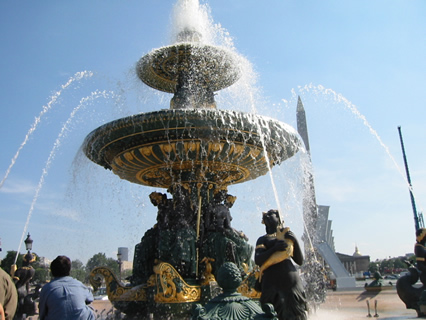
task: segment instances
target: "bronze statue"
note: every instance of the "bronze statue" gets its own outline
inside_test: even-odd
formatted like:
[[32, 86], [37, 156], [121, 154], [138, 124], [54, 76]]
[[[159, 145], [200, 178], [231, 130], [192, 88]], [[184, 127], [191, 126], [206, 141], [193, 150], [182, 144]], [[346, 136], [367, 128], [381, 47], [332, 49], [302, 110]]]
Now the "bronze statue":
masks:
[[253, 251], [253, 247], [248, 243], [247, 238], [243, 233], [238, 231], [231, 227], [232, 217], [230, 211], [237, 197], [227, 194], [226, 190], [219, 190], [214, 196], [208, 205], [206, 211], [204, 232], [201, 243], [201, 252], [202, 256], [213, 258], [213, 273], [216, 274], [221, 266], [226, 262], [232, 262], [236, 264], [243, 273], [248, 271], [252, 266], [251, 258]]
[[420, 275], [420, 279], [424, 286], [426, 283], [426, 250], [425, 246], [426, 242], [426, 228], [421, 228], [417, 230], [416, 235], [416, 242], [414, 250], [416, 258], [417, 269], [421, 271]]
[[255, 263], [260, 266], [261, 274], [259, 278], [261, 293], [260, 301], [262, 304], [271, 303], [277, 313], [280, 320], [292, 319], [295, 320], [306, 320], [308, 307], [305, 294], [298, 271], [291, 260], [299, 265], [303, 265], [303, 255], [297, 239], [292, 231], [288, 228], [284, 228], [280, 221], [281, 221], [278, 210], [270, 210], [263, 213], [263, 217], [262, 221], [265, 225], [266, 229], [266, 234], [257, 240], [255, 252]]
[[13, 278], [18, 294], [18, 303], [17, 310], [15, 315], [15, 319], [24, 319], [24, 314], [27, 316], [36, 314], [36, 306], [34, 300], [37, 298], [38, 292], [36, 292], [36, 295], [33, 299], [33, 295], [30, 294], [30, 282], [33, 277], [35, 273], [35, 269], [30, 265], [36, 260], [36, 256], [28, 252], [23, 259], [23, 265], [14, 272]]
[[236, 291], [242, 282], [241, 273], [238, 267], [233, 262], [225, 262], [218, 271], [217, 281], [223, 292], [209, 301], [204, 307], [200, 304], [195, 304], [194, 307], [191, 320], [209, 320], [216, 319], [239, 320], [277, 320], [276, 314], [272, 305], [268, 304], [264, 305], [262, 310], [256, 302], [249, 298], [244, 296]]
[[[418, 317], [426, 317], [426, 301], [423, 301], [422, 293], [425, 291], [426, 271], [426, 250], [425, 246], [426, 242], [426, 228], [421, 228], [416, 230], [416, 242], [414, 250], [416, 258], [416, 266], [413, 266], [411, 262], [406, 262], [409, 267], [409, 274], [399, 278], [396, 284], [396, 287], [399, 298], [405, 303], [407, 309], [412, 309], [416, 310]], [[415, 286], [420, 277], [423, 286]]]
[[205, 230], [210, 231], [224, 232], [224, 230], [231, 227], [231, 222], [232, 218], [229, 210], [230, 206], [227, 206], [224, 202], [227, 196], [226, 191], [221, 190], [214, 195], [213, 200], [209, 203], [206, 211], [205, 222]]

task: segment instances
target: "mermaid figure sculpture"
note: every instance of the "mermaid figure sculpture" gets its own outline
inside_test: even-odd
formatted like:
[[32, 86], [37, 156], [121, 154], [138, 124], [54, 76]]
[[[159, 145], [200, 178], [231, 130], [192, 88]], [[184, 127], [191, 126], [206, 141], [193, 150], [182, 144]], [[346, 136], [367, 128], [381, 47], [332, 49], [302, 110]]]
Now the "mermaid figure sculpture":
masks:
[[[409, 274], [399, 278], [396, 284], [397, 293], [400, 298], [405, 304], [407, 309], [414, 309], [419, 317], [426, 317], [426, 296], [425, 292], [426, 276], [426, 250], [425, 246], [426, 242], [426, 228], [421, 228], [416, 231], [416, 243], [414, 249], [416, 260], [416, 267], [410, 262], [406, 262], [409, 267]], [[422, 284], [422, 286], [415, 286], [420, 277]]]
[[303, 265], [303, 255], [298, 242], [294, 234], [288, 227], [284, 228], [280, 222], [280, 216], [278, 210], [270, 210], [263, 213], [263, 217], [262, 221], [265, 225], [266, 229], [266, 234], [257, 240], [255, 252], [255, 263], [260, 266], [261, 274], [259, 277], [261, 292], [261, 296], [260, 301], [262, 304], [271, 303], [274, 307], [280, 320], [292, 319], [297, 320], [306, 320], [308, 311], [306, 297], [298, 271], [295, 267], [291, 260], [299, 265]]

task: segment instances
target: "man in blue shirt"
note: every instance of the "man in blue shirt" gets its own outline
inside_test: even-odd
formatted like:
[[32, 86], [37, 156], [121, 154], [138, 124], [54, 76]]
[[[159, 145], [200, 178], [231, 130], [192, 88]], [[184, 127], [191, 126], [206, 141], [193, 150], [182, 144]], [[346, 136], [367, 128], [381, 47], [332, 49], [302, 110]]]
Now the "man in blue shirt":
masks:
[[69, 276], [71, 268], [71, 262], [69, 258], [65, 256], [58, 256], [50, 265], [51, 273], [54, 278], [51, 282], [43, 286], [40, 294], [39, 307], [40, 320], [94, 320], [95, 316], [92, 310], [88, 305], [93, 301], [93, 296], [89, 289], [79, 281]]

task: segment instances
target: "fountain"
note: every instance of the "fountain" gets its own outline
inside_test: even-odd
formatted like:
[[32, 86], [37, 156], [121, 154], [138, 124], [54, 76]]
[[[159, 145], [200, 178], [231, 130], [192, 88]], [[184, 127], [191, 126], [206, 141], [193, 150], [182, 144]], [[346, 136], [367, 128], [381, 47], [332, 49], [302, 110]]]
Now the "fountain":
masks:
[[135, 248], [133, 271], [129, 286], [123, 286], [114, 274], [106, 268], [97, 268], [92, 271], [92, 285], [99, 286], [101, 278], [105, 278], [109, 298], [117, 309], [127, 314], [128, 319], [164, 319], [173, 315], [173, 319], [188, 319], [195, 304], [204, 304], [221, 291], [215, 280], [222, 265], [230, 262], [234, 263], [244, 278], [237, 291], [248, 298], [258, 298], [259, 294], [254, 288], [256, 273], [252, 260], [253, 249], [244, 233], [231, 227], [231, 217], [230, 210], [237, 197], [228, 193], [228, 186], [255, 179], [268, 173], [274, 165], [278, 165], [295, 154], [301, 145], [294, 128], [273, 119], [250, 113], [218, 109], [214, 97], [215, 93], [234, 84], [241, 77], [240, 58], [235, 53], [225, 48], [204, 43], [202, 32], [189, 25], [177, 31], [177, 38], [174, 44], [153, 51], [140, 59], [136, 66], [137, 75], [142, 82], [155, 89], [173, 94], [169, 109], [137, 114], [107, 123], [91, 132], [84, 141], [83, 150], [89, 159], [129, 182], [155, 188], [166, 189], [167, 193], [153, 191], [150, 195], [151, 203], [158, 208], [157, 224], [147, 231]]

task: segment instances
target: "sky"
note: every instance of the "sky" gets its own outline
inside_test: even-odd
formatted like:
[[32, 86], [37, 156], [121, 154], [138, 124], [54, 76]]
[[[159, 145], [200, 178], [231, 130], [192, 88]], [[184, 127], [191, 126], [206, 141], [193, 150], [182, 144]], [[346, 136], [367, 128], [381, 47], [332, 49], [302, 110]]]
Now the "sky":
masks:
[[[360, 252], [373, 260], [404, 255], [413, 251], [415, 240], [414, 220], [397, 127], [401, 125], [417, 210], [424, 210], [426, 195], [426, 133], [425, 124], [426, 50], [426, 3], [421, 0], [278, 1], [217, 0], [209, 2], [201, 1], [202, 8], [208, 7], [210, 17], [220, 35], [218, 42], [237, 51], [248, 64], [242, 83], [217, 96], [218, 108], [230, 108], [274, 118], [295, 127], [297, 96], [301, 97], [306, 111], [317, 203], [329, 206], [336, 252], [352, 255], [356, 245]], [[1, 260], [8, 250], [25, 250], [20, 244], [28, 231], [34, 241], [33, 251], [52, 260], [61, 253], [84, 262], [99, 251], [116, 259], [117, 247], [128, 247], [132, 257], [134, 247], [146, 231], [155, 224], [156, 209], [149, 202], [148, 193], [161, 190], [131, 184], [92, 163], [81, 154], [80, 147], [86, 135], [104, 123], [133, 114], [168, 108], [171, 94], [158, 93], [142, 84], [134, 74], [137, 60], [154, 49], [171, 44], [172, 12], [176, 0], [82, 1], [63, 2], [47, 0], [42, 2], [0, 2], [0, 85], [1, 89], [0, 218]], [[303, 232], [301, 209], [301, 191], [304, 154], [300, 153], [274, 169], [271, 174], [243, 184], [229, 187], [229, 192], [238, 198], [231, 212], [233, 227], [246, 233], [253, 244], [265, 232], [260, 222], [261, 212], [278, 206], [274, 189], [287, 224], [301, 237]], [[243, 94], [240, 100], [234, 97], [236, 92]]]

